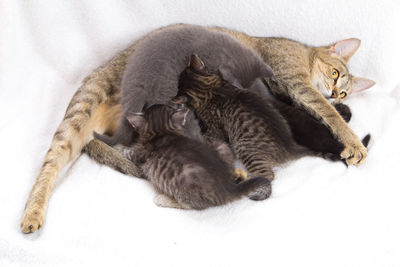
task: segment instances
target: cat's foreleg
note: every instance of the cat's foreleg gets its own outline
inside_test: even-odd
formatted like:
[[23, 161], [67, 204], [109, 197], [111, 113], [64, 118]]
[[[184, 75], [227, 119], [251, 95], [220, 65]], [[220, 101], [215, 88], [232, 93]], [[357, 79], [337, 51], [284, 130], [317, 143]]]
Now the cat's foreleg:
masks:
[[302, 85], [293, 86], [289, 93], [290, 97], [299, 105], [305, 108], [310, 114], [319, 119], [322, 119], [329, 128], [332, 133], [344, 146], [344, 148], [340, 155], [344, 159], [348, 165], [359, 165], [363, 163], [367, 156], [367, 150], [360, 140], [358, 136], [355, 134], [336, 110], [325, 98], [321, 93], [310, 84], [304, 84]]

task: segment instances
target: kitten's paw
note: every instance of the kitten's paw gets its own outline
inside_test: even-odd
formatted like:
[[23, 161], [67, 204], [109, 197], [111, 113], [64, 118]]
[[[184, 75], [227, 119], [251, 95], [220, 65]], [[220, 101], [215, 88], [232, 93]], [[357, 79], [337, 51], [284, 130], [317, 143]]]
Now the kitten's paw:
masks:
[[367, 156], [367, 150], [359, 140], [358, 140], [357, 144], [348, 146], [347, 145], [344, 149], [340, 154], [341, 158], [346, 160], [347, 165], [353, 165], [357, 166], [362, 164], [365, 160]]
[[234, 171], [235, 182], [238, 183], [243, 181], [247, 179], [248, 177], [247, 172], [242, 169], [238, 168], [235, 168]]
[[270, 196], [272, 192], [271, 182], [268, 179], [264, 178], [251, 178], [254, 179], [258, 179], [263, 181], [253, 190], [248, 194], [249, 199], [256, 201], [264, 200], [270, 197]]
[[40, 229], [44, 222], [44, 211], [40, 209], [30, 209], [29, 211], [27, 208], [24, 212], [20, 225], [22, 232], [26, 234], [35, 232]]

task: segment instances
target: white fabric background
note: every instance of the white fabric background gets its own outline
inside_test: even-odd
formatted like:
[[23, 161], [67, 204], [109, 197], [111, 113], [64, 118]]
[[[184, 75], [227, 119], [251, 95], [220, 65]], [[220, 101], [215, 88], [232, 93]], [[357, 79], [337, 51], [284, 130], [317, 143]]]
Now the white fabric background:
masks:
[[[279, 266], [400, 266], [399, 164], [400, 80], [399, 76], [400, 54], [400, 5], [398, 1], [347, 0], [321, 1], [313, 0], [227, 1], [158, 1], [154, 0], [138, 1], [116, 0], [24, 1], [0, 0], [0, 183], [0, 266]], [[356, 168], [315, 158], [305, 158], [278, 169], [271, 198], [260, 203], [244, 199], [228, 205], [199, 212], [157, 208], [152, 201], [154, 193], [146, 181], [125, 176], [104, 166], [98, 165], [83, 154], [59, 179], [50, 203], [44, 228], [35, 234], [23, 235], [19, 228], [19, 222], [27, 197], [55, 131], [73, 94], [87, 74], [140, 36], [158, 27], [177, 22], [224, 26], [238, 29], [257, 36], [284, 36], [315, 45], [325, 45], [344, 38], [359, 37], [363, 44], [350, 63], [351, 73], [376, 80], [377, 85], [363, 93], [352, 96], [347, 102], [353, 108], [353, 118], [350, 125], [360, 137], [371, 132], [372, 139], [366, 164]]]

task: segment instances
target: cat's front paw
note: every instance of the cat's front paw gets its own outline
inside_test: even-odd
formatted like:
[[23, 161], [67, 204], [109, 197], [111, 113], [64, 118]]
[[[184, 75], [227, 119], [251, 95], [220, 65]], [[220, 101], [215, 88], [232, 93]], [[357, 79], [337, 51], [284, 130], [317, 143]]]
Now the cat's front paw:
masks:
[[44, 212], [43, 210], [38, 208], [39, 209], [26, 209], [24, 212], [21, 222], [20, 226], [23, 233], [28, 234], [28, 233], [32, 233], [40, 229], [44, 222]]
[[357, 166], [362, 164], [366, 159], [367, 155], [367, 150], [361, 142], [357, 139], [357, 143], [350, 145], [346, 145], [344, 149], [340, 154], [341, 158], [346, 160], [347, 165], [353, 165]]

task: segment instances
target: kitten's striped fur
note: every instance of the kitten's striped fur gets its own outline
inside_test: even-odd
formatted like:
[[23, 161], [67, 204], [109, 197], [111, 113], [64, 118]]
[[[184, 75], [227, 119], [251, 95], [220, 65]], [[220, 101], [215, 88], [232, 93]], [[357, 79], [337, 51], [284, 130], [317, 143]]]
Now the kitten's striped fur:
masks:
[[[183, 127], [186, 123], [186, 117], [190, 110], [186, 107], [179, 105], [179, 109], [170, 105], [153, 105], [142, 114], [129, 114], [127, 118], [139, 134], [138, 142], [124, 152], [129, 154], [129, 158], [142, 169], [143, 173], [156, 190], [165, 197], [156, 197], [156, 204], [160, 206], [189, 209], [203, 209], [214, 206], [225, 204], [241, 197], [247, 196], [254, 200], [263, 200], [270, 196], [271, 186], [269, 180], [263, 177], [252, 178], [236, 184], [234, 172], [234, 157], [230, 149], [225, 143], [218, 141], [210, 145], [192, 138], [185, 136]], [[167, 203], [161, 203], [160, 199], [168, 200]], [[201, 131], [197, 126], [195, 130]], [[131, 148], [135, 153], [130, 153]]]

